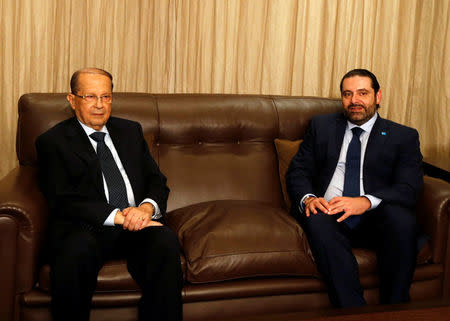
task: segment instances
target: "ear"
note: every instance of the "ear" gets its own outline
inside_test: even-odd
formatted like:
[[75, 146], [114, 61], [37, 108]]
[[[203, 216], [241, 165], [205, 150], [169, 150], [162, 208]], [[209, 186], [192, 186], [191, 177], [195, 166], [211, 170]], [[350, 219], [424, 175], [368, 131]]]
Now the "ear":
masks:
[[66, 98], [70, 104], [72, 109], [75, 110], [75, 105], [74, 107], [75, 101], [74, 103], [75, 96], [71, 93], [69, 93], [66, 97]]
[[381, 98], [382, 98], [382, 94], [381, 89], [379, 89], [376, 95], [376, 104], [380, 104]]

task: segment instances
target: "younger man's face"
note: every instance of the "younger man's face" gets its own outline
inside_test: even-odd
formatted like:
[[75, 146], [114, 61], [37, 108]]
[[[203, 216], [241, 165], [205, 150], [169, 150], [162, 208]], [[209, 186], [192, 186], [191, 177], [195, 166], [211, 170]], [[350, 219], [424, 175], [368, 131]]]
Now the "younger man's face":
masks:
[[370, 77], [354, 76], [343, 80], [341, 95], [344, 113], [349, 121], [359, 126], [367, 122], [376, 113], [377, 105], [381, 100], [381, 89], [375, 94]]

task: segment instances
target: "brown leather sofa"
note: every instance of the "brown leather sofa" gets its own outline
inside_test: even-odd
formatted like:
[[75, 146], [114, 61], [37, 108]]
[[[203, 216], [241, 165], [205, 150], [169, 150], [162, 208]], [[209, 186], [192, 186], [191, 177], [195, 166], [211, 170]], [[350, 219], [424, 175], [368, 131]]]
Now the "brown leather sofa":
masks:
[[[330, 308], [326, 290], [317, 272], [302, 230], [288, 214], [280, 182], [278, 158], [273, 139], [296, 140], [302, 138], [309, 121], [313, 115], [340, 110], [340, 100], [324, 98], [235, 95], [155, 95], [140, 93], [115, 93], [113, 115], [139, 121], [142, 125], [152, 153], [167, 177], [171, 192], [168, 203], [167, 224], [177, 232], [182, 249], [182, 262], [185, 280], [183, 291], [185, 320], [212, 320], [216, 318], [230, 319], [234, 316], [240, 316]], [[39, 190], [36, 179], [36, 157], [34, 143], [37, 136], [60, 121], [72, 115], [64, 94], [27, 94], [20, 98], [17, 137], [17, 156], [21, 164], [0, 181], [0, 320], [50, 320], [49, 267], [39, 263], [39, 256], [46, 233], [48, 213], [45, 200]], [[411, 292], [412, 301], [450, 298], [450, 259], [449, 216], [450, 185], [442, 180], [425, 177], [425, 187], [417, 210], [418, 220], [431, 238], [420, 254]], [[92, 320], [136, 320], [139, 290], [127, 271], [124, 261], [111, 261], [102, 268], [93, 302]], [[376, 260], [373, 252], [355, 248], [366, 298], [371, 305], [377, 302]]]

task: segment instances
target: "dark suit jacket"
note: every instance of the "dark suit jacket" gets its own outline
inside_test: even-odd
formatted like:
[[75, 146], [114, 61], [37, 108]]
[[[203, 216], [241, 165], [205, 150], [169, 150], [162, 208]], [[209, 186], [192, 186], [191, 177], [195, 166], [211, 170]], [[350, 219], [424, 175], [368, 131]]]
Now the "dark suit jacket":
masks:
[[[422, 157], [420, 150], [418, 134], [416, 130], [382, 118], [378, 115], [369, 137], [365, 153], [363, 167], [363, 181], [365, 193], [380, 198], [382, 202], [393, 203], [410, 208], [414, 206], [423, 184], [422, 163]], [[287, 190], [293, 203], [298, 206], [292, 206], [293, 215], [297, 211], [302, 197], [308, 193], [313, 193], [319, 197], [323, 197], [335, 171], [338, 161], [347, 123], [345, 116], [341, 113], [318, 116], [312, 119], [298, 152], [293, 159], [288, 170], [286, 177]]]
[[[77, 119], [73, 117], [58, 124], [37, 138], [36, 145], [39, 167], [39, 173], [41, 188], [48, 202], [50, 213], [51, 231], [60, 235], [75, 225], [82, 224], [99, 231], [104, 228], [103, 223], [114, 208], [106, 202], [100, 164], [95, 151]], [[166, 179], [151, 156], [140, 125], [135, 122], [123, 119], [111, 117], [106, 124], [108, 130], [131, 184], [137, 206], [144, 198], [152, 198], [160, 208], [163, 216], [165, 212], [169, 190], [166, 184]]]

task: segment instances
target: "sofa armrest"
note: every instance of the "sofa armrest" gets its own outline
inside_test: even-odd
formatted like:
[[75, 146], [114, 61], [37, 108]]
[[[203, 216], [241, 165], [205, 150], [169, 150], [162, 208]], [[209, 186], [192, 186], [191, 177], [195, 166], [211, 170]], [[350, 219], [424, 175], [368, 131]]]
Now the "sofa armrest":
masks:
[[449, 221], [450, 211], [450, 184], [442, 180], [426, 176], [424, 178], [424, 187], [417, 206], [417, 216], [419, 224], [425, 233], [430, 237], [430, 241], [432, 252], [432, 260], [436, 263], [442, 263], [450, 259], [447, 254], [450, 249], [447, 248], [447, 245], [449, 237], [449, 229], [450, 225]]
[[48, 213], [46, 202], [39, 188], [37, 178], [37, 168], [30, 166], [19, 166], [12, 171], [0, 181], [0, 228], [1, 257], [0, 266], [4, 266], [7, 271], [13, 271], [13, 275], [2, 276], [14, 282], [14, 293], [17, 294], [31, 289], [37, 277], [37, 267], [39, 254], [46, 232]]
[[418, 221], [424, 232], [430, 236], [429, 242], [431, 246], [432, 258], [432, 262], [443, 264], [444, 271], [443, 280], [443, 298], [450, 298], [450, 184], [442, 180], [426, 176], [424, 178], [424, 188], [420, 199], [418, 203], [417, 212]]

